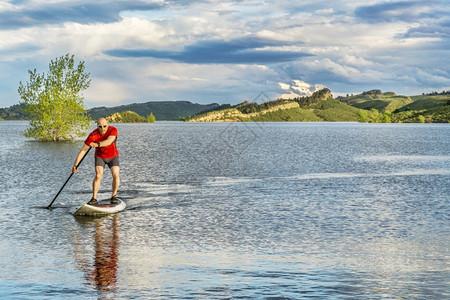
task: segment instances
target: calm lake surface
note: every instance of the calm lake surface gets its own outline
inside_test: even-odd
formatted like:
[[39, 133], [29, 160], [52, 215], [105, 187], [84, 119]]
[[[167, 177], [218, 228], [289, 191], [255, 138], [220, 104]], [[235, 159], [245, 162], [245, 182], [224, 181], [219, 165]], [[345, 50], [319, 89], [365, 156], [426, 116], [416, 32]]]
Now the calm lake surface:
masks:
[[[158, 122], [154, 124], [118, 124], [122, 183], [118, 195], [127, 202], [127, 209], [119, 214], [101, 218], [76, 218], [70, 213], [90, 199], [93, 174], [93, 152], [89, 154], [50, 210], [45, 209], [68, 177], [82, 141], [63, 143], [43, 143], [27, 140], [19, 134], [27, 127], [27, 122], [0, 122], [0, 299], [310, 299], [449, 299], [450, 218], [449, 199], [450, 173], [450, 124], [277, 123], [206, 123]], [[101, 198], [109, 198], [111, 178], [108, 170], [102, 181]]]

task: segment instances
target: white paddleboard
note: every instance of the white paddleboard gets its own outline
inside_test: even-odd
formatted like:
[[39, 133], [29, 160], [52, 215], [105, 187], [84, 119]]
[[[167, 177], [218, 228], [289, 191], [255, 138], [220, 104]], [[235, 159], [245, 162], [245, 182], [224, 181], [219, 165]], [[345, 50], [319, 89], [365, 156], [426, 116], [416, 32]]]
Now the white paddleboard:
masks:
[[119, 199], [117, 204], [111, 204], [109, 199], [105, 200], [102, 200], [97, 203], [99, 204], [93, 205], [85, 204], [78, 208], [77, 209], [73, 214], [76, 216], [84, 215], [87, 216], [95, 216], [106, 215], [116, 213], [121, 211], [125, 209], [127, 204], [123, 201]]

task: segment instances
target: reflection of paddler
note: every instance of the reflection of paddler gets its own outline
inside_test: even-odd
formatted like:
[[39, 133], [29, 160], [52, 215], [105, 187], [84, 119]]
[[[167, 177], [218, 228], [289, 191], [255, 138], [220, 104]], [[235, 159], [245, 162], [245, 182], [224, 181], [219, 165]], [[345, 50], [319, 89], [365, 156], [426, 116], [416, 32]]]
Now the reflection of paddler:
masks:
[[[94, 280], [98, 288], [101, 290], [108, 289], [106, 290], [115, 289], [116, 281], [117, 281], [116, 277], [118, 257], [118, 214], [115, 214], [111, 221], [113, 226], [105, 226], [104, 222], [98, 222], [96, 226], [95, 239], [95, 261]], [[103, 227], [112, 228], [108, 233]]]
[[117, 271], [118, 253], [119, 239], [119, 227], [118, 214], [115, 215], [101, 218], [97, 218], [75, 217], [79, 222], [87, 227], [91, 227], [92, 223], [95, 223], [94, 243], [95, 249], [95, 260], [93, 264], [89, 263], [87, 259], [82, 259], [83, 256], [88, 256], [88, 253], [80, 253], [85, 251], [86, 247], [76, 247], [75, 251], [80, 250], [75, 257], [80, 267], [83, 271], [89, 284], [95, 285], [99, 291], [112, 291], [116, 289], [116, 285], [117, 279], [116, 275]]

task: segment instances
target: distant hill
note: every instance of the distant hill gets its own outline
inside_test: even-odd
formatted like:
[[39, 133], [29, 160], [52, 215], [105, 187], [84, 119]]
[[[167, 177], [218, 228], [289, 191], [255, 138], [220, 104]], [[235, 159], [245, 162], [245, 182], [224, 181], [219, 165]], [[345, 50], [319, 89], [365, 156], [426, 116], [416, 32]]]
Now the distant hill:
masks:
[[130, 111], [124, 111], [122, 112], [117, 112], [112, 114], [108, 116], [106, 116], [107, 121], [113, 123], [139, 123], [146, 122], [146, 118], [145, 118], [134, 112]]
[[195, 122], [216, 122], [239, 121], [295, 121], [299, 122], [304, 121], [356, 121], [357, 117], [358, 109], [334, 99], [328, 89], [323, 89], [312, 94], [314, 95], [307, 97], [301, 97], [289, 100], [285, 99], [280, 99], [261, 104], [245, 102], [229, 108], [213, 111], [186, 119], [186, 121]]
[[445, 123], [450, 123], [450, 94], [434, 95], [411, 96], [413, 102], [398, 109], [393, 112], [393, 120], [397, 122], [422, 122]]
[[388, 115], [392, 122], [423, 122], [446, 123], [450, 122], [450, 95], [448, 92], [439, 94], [435, 93], [426, 95], [410, 96], [398, 96], [392, 92], [383, 93], [379, 90], [372, 90], [358, 95], [354, 95], [345, 97], [337, 97], [338, 100], [358, 108], [365, 110], [370, 110], [374, 109], [380, 112]]
[[360, 120], [361, 113], [366, 111], [368, 115], [377, 115], [379, 118], [370, 118], [371, 123], [378, 119], [378, 122], [433, 122], [446, 123], [450, 122], [450, 94], [413, 96], [399, 96], [392, 92], [383, 93], [379, 90], [372, 90], [358, 95], [333, 98], [330, 91], [326, 88], [315, 92], [312, 96], [307, 96], [290, 99], [279, 99], [261, 104], [245, 102], [229, 108], [216, 110], [185, 119], [191, 122], [215, 122], [238, 121], [325, 121], [356, 121]]
[[421, 95], [419, 96], [412, 96], [411, 98], [413, 102], [397, 109], [396, 112], [415, 110], [430, 110], [440, 108], [450, 104], [447, 102], [450, 101], [450, 95]]
[[[294, 101], [278, 101], [273, 102], [269, 102], [261, 105], [254, 103], [245, 102], [235, 106], [223, 109], [215, 110], [184, 119], [189, 122], [222, 122], [245, 121], [258, 121], [268, 115], [270, 120], [274, 120], [276, 118], [281, 118], [278, 114], [280, 110], [284, 112], [287, 110], [294, 109], [298, 109], [299, 105]], [[282, 121], [282, 119], [280, 120], [276, 119], [275, 121]]]
[[9, 120], [26, 120], [28, 117], [28, 115], [24, 113], [21, 109], [23, 108], [23, 105], [18, 104], [10, 107], [4, 108], [0, 108], [0, 119]]
[[360, 109], [364, 109], [369, 110], [374, 108], [381, 112], [392, 112], [413, 102], [410, 96], [397, 96], [394, 92], [390, 92], [382, 93], [381, 90], [372, 90], [353, 96], [341, 97], [337, 97], [338, 100], [342, 102], [350, 105]]
[[[137, 103], [112, 107], [98, 107], [87, 110], [89, 115], [93, 120], [97, 120], [100, 117], [105, 117], [119, 112], [132, 111], [145, 118], [152, 113], [158, 121], [165, 120], [175, 120], [217, 109], [228, 107], [231, 105], [224, 105], [222, 106], [216, 103], [208, 104], [199, 104], [186, 101], [154, 101], [156, 102]], [[29, 116], [21, 111], [23, 105], [19, 104], [4, 108], [0, 108], [0, 118], [7, 120], [27, 120]]]
[[221, 108], [219, 104], [215, 103], [209, 104], [198, 104], [185, 101], [154, 101], [156, 102], [137, 103], [112, 107], [98, 107], [88, 110], [88, 113], [93, 120], [111, 115], [115, 113], [127, 111], [132, 111], [145, 118], [152, 113], [158, 121], [163, 120], [174, 120], [202, 113], [216, 109]]

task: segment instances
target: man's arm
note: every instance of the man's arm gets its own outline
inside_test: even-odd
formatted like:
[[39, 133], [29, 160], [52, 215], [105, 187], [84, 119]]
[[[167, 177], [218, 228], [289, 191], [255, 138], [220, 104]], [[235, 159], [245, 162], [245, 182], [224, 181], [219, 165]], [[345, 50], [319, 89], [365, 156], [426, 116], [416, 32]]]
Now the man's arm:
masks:
[[117, 136], [111, 135], [105, 140], [99, 143], [92, 142], [89, 146], [94, 148], [97, 147], [106, 147], [110, 145], [115, 141], [116, 137]]
[[75, 162], [72, 169], [72, 173], [74, 173], [78, 171], [78, 168], [76, 167], [81, 160], [89, 149], [90, 147], [88, 145], [84, 144], [82, 148], [78, 154], [76, 158]]

